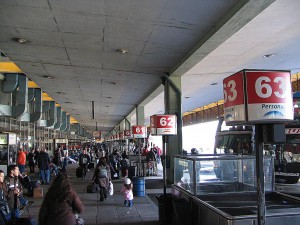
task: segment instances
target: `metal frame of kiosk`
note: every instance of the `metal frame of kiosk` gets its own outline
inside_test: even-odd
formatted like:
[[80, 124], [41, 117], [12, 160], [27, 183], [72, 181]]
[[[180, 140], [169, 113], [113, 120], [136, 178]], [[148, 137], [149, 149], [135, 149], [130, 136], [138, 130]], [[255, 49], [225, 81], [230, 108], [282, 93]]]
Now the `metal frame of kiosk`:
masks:
[[[256, 156], [222, 155], [201, 155], [197, 156], [174, 156], [174, 183], [172, 186], [172, 207], [174, 215], [172, 222], [184, 221], [187, 217], [190, 219], [189, 224], [206, 225], [250, 225], [257, 224], [257, 215], [258, 209], [257, 202], [256, 167]], [[274, 191], [274, 161], [272, 156], [264, 156], [264, 170], [266, 209], [266, 225], [291, 225], [298, 224], [300, 220], [300, 199], [295, 197]]]

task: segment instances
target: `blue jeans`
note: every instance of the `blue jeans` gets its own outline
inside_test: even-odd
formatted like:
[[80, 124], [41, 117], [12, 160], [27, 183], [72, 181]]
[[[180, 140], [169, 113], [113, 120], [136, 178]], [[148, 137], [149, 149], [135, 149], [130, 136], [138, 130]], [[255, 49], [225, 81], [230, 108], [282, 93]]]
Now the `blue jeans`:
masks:
[[124, 200], [124, 204], [127, 208], [127, 206], [130, 207], [132, 206], [132, 200]]
[[40, 170], [41, 178], [43, 183], [49, 183], [50, 181], [50, 170]]
[[21, 174], [23, 174], [25, 171], [25, 165], [20, 165], [19, 163], [18, 167]]

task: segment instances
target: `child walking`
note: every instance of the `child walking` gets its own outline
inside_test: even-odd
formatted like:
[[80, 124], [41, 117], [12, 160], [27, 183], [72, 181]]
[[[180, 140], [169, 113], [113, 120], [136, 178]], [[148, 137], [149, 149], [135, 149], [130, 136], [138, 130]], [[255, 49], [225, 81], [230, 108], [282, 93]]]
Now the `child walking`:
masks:
[[132, 205], [133, 198], [133, 194], [132, 189], [133, 189], [133, 185], [130, 179], [129, 178], [125, 178], [123, 186], [122, 185], [121, 193], [125, 194], [124, 195], [125, 200], [124, 201], [124, 206], [129, 207], [133, 206]]

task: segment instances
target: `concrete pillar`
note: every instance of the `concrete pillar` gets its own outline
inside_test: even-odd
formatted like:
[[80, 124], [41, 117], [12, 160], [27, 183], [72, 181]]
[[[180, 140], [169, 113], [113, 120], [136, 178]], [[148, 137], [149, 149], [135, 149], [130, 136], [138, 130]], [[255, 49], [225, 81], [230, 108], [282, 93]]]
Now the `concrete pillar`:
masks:
[[171, 136], [166, 136], [165, 139], [166, 143], [167, 161], [167, 183], [173, 183], [174, 177], [173, 171], [174, 167], [173, 156], [175, 155], [182, 154], [182, 121], [181, 98], [181, 77], [170, 77], [166, 76], [163, 78], [163, 82], [165, 89], [164, 93], [165, 101], [165, 114], [175, 114], [177, 117], [177, 135]]

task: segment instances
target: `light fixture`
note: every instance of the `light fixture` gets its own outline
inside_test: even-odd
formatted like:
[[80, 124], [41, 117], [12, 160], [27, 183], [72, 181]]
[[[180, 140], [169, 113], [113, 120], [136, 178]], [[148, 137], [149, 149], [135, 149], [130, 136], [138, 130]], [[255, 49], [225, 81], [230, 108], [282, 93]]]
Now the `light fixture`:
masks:
[[188, 99], [192, 97], [187, 96], [184, 98]]
[[17, 38], [12, 38], [12, 40], [20, 44], [25, 44], [29, 42], [27, 39], [23, 38], [15, 37]]
[[266, 58], [271, 58], [275, 56], [275, 54], [267, 54], [262, 57]]
[[57, 92], [57, 94], [61, 94], [61, 95], [66, 93], [62, 92]]
[[92, 119], [96, 118], [95, 117], [94, 106], [94, 101], [92, 101]]
[[50, 75], [43, 75], [42, 77], [49, 79], [54, 79], [54, 77]]
[[71, 104], [71, 102], [68, 101], [66, 102], [63, 103], [70, 104]]
[[110, 82], [110, 84], [113, 84], [111, 85], [115, 86], [118, 84], [116, 82]]
[[209, 84], [212, 86], [218, 85], [217, 84], [219, 83], [214, 82], [214, 83]]
[[126, 49], [118, 49], [115, 51], [121, 54], [127, 54], [128, 52], [128, 50]]
[[293, 107], [295, 108], [299, 108], [299, 106], [296, 102]]

